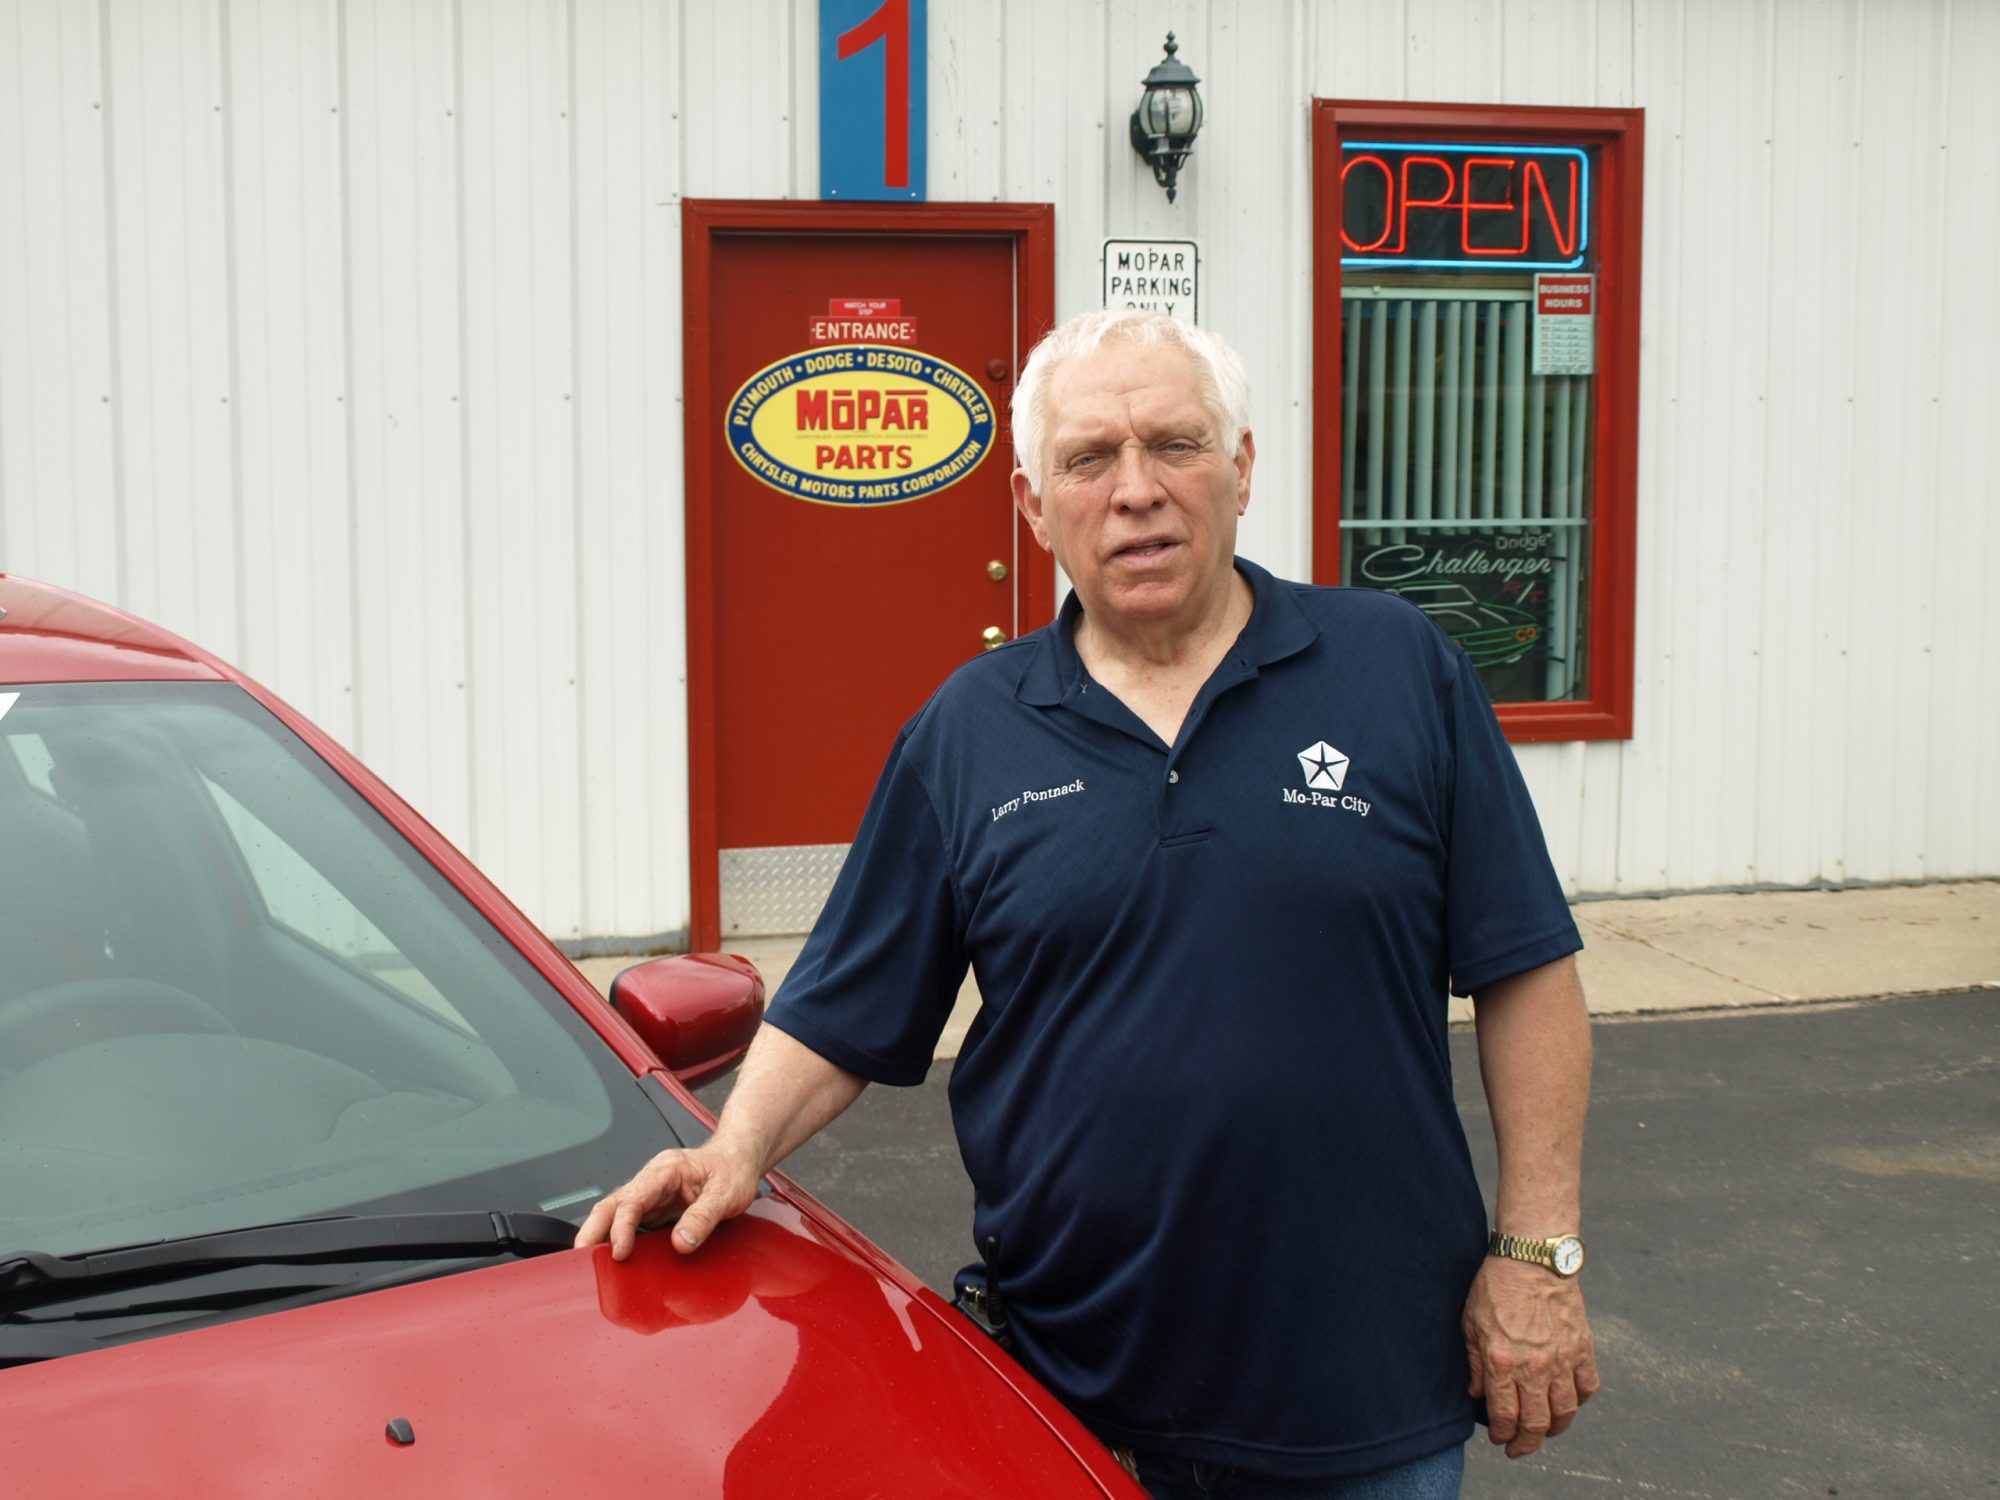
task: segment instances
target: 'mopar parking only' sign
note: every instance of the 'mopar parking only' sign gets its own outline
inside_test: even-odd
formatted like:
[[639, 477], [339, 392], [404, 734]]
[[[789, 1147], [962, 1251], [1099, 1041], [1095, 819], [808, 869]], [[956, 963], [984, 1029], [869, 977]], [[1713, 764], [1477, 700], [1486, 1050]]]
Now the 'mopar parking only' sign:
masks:
[[1199, 252], [1197, 242], [1184, 240], [1160, 241], [1106, 239], [1102, 251], [1103, 306], [1108, 309], [1139, 308], [1161, 312], [1189, 324], [1198, 323], [1198, 288]]

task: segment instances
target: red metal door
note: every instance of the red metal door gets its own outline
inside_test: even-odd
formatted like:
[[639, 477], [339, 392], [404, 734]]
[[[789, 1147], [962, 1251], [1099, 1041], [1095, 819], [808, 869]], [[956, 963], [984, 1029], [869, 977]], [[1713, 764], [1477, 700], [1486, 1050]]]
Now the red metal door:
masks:
[[[1026, 322], [1028, 257], [1037, 250], [1019, 222], [979, 232], [933, 207], [915, 227], [911, 215], [841, 209], [836, 223], [817, 205], [691, 207], [689, 233], [690, 700], [693, 742], [695, 945], [771, 925], [771, 906], [737, 897], [724, 912], [721, 870], [739, 885], [785, 869], [810, 886], [852, 835], [894, 733], [956, 665], [979, 652], [990, 631], [1008, 638], [1049, 618], [1053, 574], [1012, 512], [1005, 407], [1019, 358], [1047, 318]], [[775, 211], [800, 220], [776, 231], [741, 220]]]

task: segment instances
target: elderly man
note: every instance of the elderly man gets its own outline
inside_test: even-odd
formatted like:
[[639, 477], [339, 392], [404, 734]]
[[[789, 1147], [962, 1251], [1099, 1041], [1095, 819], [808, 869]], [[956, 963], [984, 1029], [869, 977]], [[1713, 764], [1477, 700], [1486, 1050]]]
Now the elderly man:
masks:
[[[899, 736], [829, 905], [781, 993], [710, 1143], [658, 1157], [594, 1209], [578, 1238], [627, 1255], [639, 1225], [677, 1215], [676, 1246], [687, 1251], [752, 1201], [758, 1178], [875, 1082], [919, 1082], [969, 962], [983, 1001], [950, 1083], [956, 1130], [976, 1195], [975, 1229], [1018, 1356], [1113, 1446], [1155, 1494], [1453, 1496], [1479, 1398], [1493, 1439], [1518, 1457], [1565, 1428], [1598, 1383], [1577, 1271], [1580, 1157], [1589, 1068], [1588, 1023], [1570, 955], [1580, 946], [1512, 755], [1466, 657], [1414, 607], [1386, 593], [1287, 584], [1234, 555], [1255, 459], [1241, 364], [1220, 339], [1151, 314], [1090, 313], [1056, 328], [1031, 356], [1014, 397], [1016, 503], [1075, 586], [1056, 623], [957, 670]], [[1491, 1236], [1452, 1098], [1444, 1003], [1447, 987], [1475, 996], [1481, 1062], [1501, 1159]]]

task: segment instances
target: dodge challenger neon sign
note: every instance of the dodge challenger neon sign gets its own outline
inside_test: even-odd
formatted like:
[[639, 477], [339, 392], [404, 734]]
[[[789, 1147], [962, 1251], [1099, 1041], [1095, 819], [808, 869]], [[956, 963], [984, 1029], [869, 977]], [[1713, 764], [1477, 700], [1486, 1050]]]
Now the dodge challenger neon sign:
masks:
[[991, 403], [973, 379], [947, 362], [917, 350], [873, 345], [837, 345], [802, 351], [765, 367], [746, 381], [731, 400], [726, 421], [731, 451], [750, 475], [782, 493], [818, 503], [864, 506], [908, 502], [948, 488], [976, 469], [993, 447], [996, 417]]

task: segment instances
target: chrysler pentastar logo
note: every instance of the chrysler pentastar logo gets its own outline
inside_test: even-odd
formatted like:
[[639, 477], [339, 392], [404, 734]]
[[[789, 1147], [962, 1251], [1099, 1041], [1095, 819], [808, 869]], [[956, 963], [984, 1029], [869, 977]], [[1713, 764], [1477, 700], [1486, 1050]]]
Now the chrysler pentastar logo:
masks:
[[1297, 754], [1304, 772], [1307, 787], [1329, 789], [1337, 792], [1342, 789], [1349, 765], [1349, 756], [1322, 740]]
[[1285, 804], [1343, 811], [1366, 817], [1372, 809], [1372, 804], [1360, 797], [1342, 792], [1350, 767], [1350, 758], [1343, 752], [1322, 740], [1297, 754], [1304, 776], [1306, 790], [1288, 785], [1280, 785], [1281, 799]]

